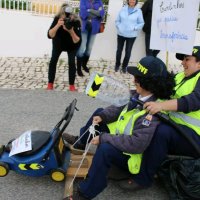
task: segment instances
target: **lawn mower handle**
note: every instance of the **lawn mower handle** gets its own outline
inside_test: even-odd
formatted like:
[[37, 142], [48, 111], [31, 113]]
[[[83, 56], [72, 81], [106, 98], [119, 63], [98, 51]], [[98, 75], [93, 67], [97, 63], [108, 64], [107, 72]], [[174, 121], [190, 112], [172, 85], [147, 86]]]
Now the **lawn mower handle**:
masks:
[[63, 133], [65, 129], [71, 120], [73, 116], [75, 110], [79, 111], [78, 110], [76, 107], [77, 99], [74, 99], [70, 104], [65, 110], [65, 112], [62, 118], [62, 121], [66, 120], [65, 124], [61, 130], [60, 132]]
[[59, 134], [57, 136], [54, 140], [51, 146], [47, 152], [45, 154], [43, 158], [43, 160], [46, 160], [48, 157], [51, 151], [51, 150], [59, 140], [60, 138], [60, 137], [68, 125], [72, 118], [74, 113], [75, 109], [78, 110], [76, 107], [77, 99], [74, 99], [70, 104], [65, 110], [65, 112], [62, 118], [55, 127], [54, 129], [55, 131], [60, 128], [61, 124], [62, 126], [63, 121], [65, 121], [64, 125], [62, 127], [60, 131], [59, 129]]
[[[168, 115], [160, 112], [156, 113], [155, 116], [156, 116], [162, 121], [168, 124], [177, 130], [177, 132], [187, 140], [194, 148], [200, 157], [200, 148], [199, 146], [193, 138], [188, 135], [186, 131], [180, 126], [172, 120], [170, 118]], [[137, 104], [141, 105], [143, 108], [143, 106], [145, 102], [144, 102], [140, 100], [135, 98], [131, 98], [131, 100], [137, 102]]]

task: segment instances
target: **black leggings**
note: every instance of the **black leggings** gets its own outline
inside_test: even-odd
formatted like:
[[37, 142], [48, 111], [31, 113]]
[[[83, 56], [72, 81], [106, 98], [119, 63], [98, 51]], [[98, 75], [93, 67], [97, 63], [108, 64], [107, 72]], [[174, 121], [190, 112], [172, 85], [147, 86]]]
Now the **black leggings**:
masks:
[[[49, 65], [48, 78], [48, 82], [50, 83], [54, 83], [56, 72], [56, 68], [59, 57], [62, 52], [61, 50], [53, 49], [51, 59]], [[70, 85], [74, 85], [76, 73], [76, 69], [75, 58], [77, 50], [73, 50], [71, 51], [67, 51], [68, 57], [68, 61], [69, 71], [68, 69], [69, 83]]]

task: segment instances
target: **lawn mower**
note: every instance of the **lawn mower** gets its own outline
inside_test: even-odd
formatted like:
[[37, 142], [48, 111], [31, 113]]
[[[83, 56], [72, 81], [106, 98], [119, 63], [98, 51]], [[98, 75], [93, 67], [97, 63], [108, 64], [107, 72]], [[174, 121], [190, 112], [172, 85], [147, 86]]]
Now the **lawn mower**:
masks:
[[75, 98], [66, 109], [62, 118], [50, 132], [46, 131], [39, 131], [41, 130], [32, 131], [30, 136], [32, 149], [28, 151], [23, 152], [10, 156], [9, 155], [12, 149], [13, 142], [14, 140], [9, 141], [7, 145], [0, 145], [0, 177], [4, 177], [8, 174], [9, 170], [13, 170], [17, 173], [29, 176], [38, 177], [45, 175], [50, 175], [51, 179], [57, 182], [63, 181], [65, 178], [67, 169], [69, 165], [70, 161], [70, 151], [65, 147], [63, 142], [62, 135], [64, 131], [68, 125], [74, 113], [75, 108], [77, 111], [76, 105], [77, 101]]

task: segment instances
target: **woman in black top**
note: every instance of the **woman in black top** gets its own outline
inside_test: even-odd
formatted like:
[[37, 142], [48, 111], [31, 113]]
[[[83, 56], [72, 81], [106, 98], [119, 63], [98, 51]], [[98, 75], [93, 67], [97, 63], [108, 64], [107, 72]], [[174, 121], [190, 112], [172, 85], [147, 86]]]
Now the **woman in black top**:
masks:
[[74, 85], [76, 73], [76, 69], [75, 60], [76, 53], [81, 43], [81, 24], [79, 18], [74, 14], [73, 13], [73, 9], [67, 4], [63, 4], [58, 14], [55, 16], [53, 21], [48, 31], [48, 38], [52, 39], [53, 48], [52, 49], [52, 54], [51, 59], [49, 64], [48, 79], [48, 84], [47, 89], [49, 90], [53, 90], [53, 85], [55, 77], [56, 71], [56, 67], [59, 57], [62, 52], [62, 51], [66, 51], [68, 55], [69, 75], [69, 90], [72, 91], [76, 91], [76, 89]]

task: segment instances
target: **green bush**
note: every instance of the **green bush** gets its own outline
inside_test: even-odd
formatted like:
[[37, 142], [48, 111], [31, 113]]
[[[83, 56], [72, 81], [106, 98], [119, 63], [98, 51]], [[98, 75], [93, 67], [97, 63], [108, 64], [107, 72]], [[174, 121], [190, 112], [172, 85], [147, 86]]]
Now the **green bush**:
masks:
[[[2, 8], [10, 9], [8, 8], [13, 9], [19, 7], [19, 10], [22, 10], [23, 7], [23, 11], [24, 10], [28, 9], [26, 8], [27, 4], [26, 2], [22, 2], [18, 1], [19, 2], [16, 1], [10, 1], [10, 8], [9, 5], [9, 1], [8, 0], [6, 1], [2, 1]], [[18, 4], [19, 3], [19, 6]]]
[[109, 1], [110, 0], [102, 0], [103, 4], [108, 5]]

